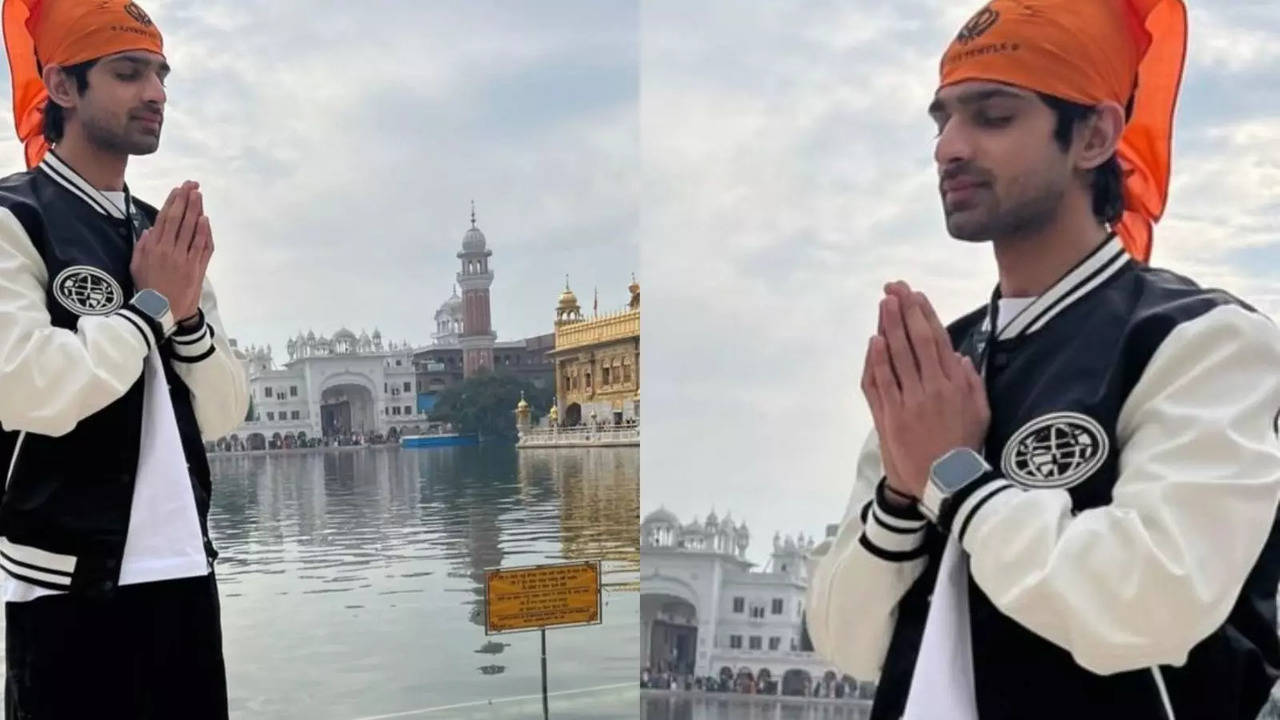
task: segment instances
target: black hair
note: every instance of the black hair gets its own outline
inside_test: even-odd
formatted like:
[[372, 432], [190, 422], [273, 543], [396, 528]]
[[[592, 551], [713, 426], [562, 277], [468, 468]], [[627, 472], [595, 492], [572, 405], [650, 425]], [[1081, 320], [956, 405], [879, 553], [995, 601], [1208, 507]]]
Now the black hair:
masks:
[[[1092, 171], [1091, 183], [1093, 212], [1099, 221], [1111, 225], [1117, 225], [1124, 213], [1123, 173], [1118, 157], [1114, 154]], [[1076, 125], [1096, 113], [1096, 107], [1078, 103], [1043, 93], [1036, 93], [1056, 114], [1056, 124], [1053, 137], [1063, 151], [1070, 147]], [[1132, 115], [1133, 97], [1131, 96], [1125, 109], [1126, 120]]]
[[[47, 141], [51, 144], [56, 143], [62, 139], [65, 129], [65, 110], [50, 98], [46, 101], [43, 122], [43, 133]], [[84, 95], [88, 88], [89, 83], [88, 76], [89, 72], [98, 61], [95, 59], [74, 65], [64, 67], [63, 71], [72, 78], [79, 95]]]

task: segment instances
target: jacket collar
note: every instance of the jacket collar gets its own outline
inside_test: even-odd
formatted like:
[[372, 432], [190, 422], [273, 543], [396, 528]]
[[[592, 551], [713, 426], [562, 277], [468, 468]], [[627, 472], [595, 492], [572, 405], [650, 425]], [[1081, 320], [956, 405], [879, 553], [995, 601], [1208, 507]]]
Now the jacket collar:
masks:
[[[1132, 263], [1121, 241], [1113, 233], [1051, 287], [1006, 324], [996, 338], [999, 342], [1034, 333], [1072, 304]], [[987, 332], [996, 325], [996, 315], [1000, 291], [998, 285], [993, 294], [990, 307], [982, 329]]]
[[[37, 167], [47, 175], [78, 197], [99, 213], [123, 221], [126, 216], [124, 211], [86, 180], [51, 149]], [[128, 205], [129, 194], [126, 186], [125, 192]]]

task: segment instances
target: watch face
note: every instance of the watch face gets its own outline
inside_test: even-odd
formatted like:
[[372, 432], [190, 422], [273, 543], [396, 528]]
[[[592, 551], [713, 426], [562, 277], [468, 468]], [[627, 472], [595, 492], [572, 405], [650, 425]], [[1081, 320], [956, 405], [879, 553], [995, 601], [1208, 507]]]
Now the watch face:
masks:
[[134, 301], [138, 308], [157, 320], [169, 311], [169, 305], [166, 299], [159, 293], [153, 290], [147, 289], [140, 292], [135, 296]]
[[977, 453], [967, 450], [950, 452], [939, 461], [933, 470], [933, 477], [942, 490], [948, 494], [958, 490], [988, 471], [988, 467], [982, 458]]

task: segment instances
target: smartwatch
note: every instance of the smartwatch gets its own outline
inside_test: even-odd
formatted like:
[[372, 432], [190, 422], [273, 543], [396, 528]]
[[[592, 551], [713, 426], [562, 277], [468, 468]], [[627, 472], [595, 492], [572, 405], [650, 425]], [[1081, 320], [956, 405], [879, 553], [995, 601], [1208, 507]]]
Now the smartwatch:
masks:
[[979, 481], [993, 470], [980, 454], [967, 447], [953, 449], [934, 462], [931, 467], [928, 481], [925, 485], [919, 505], [922, 513], [936, 524], [940, 524], [940, 520], [950, 516], [954, 499], [959, 492]]
[[158, 343], [164, 341], [173, 333], [176, 328], [168, 300], [164, 295], [153, 289], [143, 289], [136, 294], [129, 303], [132, 308], [138, 312], [148, 320]]

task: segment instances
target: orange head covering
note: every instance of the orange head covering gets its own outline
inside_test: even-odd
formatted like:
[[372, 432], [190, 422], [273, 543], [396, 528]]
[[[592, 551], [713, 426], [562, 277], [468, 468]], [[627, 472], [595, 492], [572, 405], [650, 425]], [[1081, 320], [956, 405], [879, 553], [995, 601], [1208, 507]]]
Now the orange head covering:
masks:
[[1186, 10], [1182, 0], [993, 0], [966, 24], [944, 55], [940, 65], [941, 87], [969, 80], [986, 80], [1018, 86], [1090, 106], [1109, 100], [1124, 106], [1133, 98], [1132, 113], [1116, 150], [1124, 173], [1125, 210], [1116, 229], [1130, 253], [1144, 264], [1150, 258], [1153, 225], [1163, 214], [1168, 194], [1174, 109], [1184, 66], [1187, 38]]
[[44, 108], [48, 95], [40, 73], [40, 66], [69, 66], [117, 53], [133, 50], [144, 50], [163, 54], [162, 36], [145, 11], [131, 0], [3, 0], [3, 32], [12, 81], [15, 125], [19, 138], [24, 142], [27, 168], [37, 165], [49, 147], [43, 135]]

